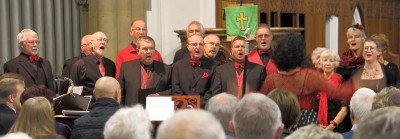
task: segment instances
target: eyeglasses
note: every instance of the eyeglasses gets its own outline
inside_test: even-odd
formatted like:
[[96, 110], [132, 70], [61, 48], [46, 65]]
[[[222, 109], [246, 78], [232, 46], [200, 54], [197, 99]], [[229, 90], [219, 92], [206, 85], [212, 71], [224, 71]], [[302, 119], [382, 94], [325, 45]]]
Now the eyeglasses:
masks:
[[207, 45], [220, 46], [222, 45], [220, 43], [210, 42], [208, 43], [204, 43]]
[[137, 32], [141, 32], [140, 31], [146, 32], [147, 30], [147, 28], [135, 28], [131, 29]]
[[27, 43], [31, 45], [38, 44], [40, 44], [40, 41], [24, 41]]
[[98, 38], [97, 41], [99, 42], [103, 41], [108, 42], [108, 39], [106, 38]]
[[204, 46], [204, 43], [189, 43], [190, 46]]

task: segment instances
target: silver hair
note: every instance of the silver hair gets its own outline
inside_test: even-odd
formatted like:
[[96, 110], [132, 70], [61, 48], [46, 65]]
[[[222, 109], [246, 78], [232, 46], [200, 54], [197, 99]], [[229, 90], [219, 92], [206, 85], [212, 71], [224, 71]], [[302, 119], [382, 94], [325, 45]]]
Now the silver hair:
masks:
[[[90, 40], [92, 39], [92, 37], [91, 39], [92, 35], [86, 35], [82, 37], [81, 41], [81, 45], [85, 43], [86, 40]], [[89, 42], [90, 42], [91, 41], [89, 41]]]
[[362, 121], [360, 121], [360, 123], [355, 131], [353, 135], [353, 139], [371, 139], [386, 138], [390, 139], [391, 138], [398, 138], [400, 135], [400, 108], [398, 107], [393, 106], [391, 107], [387, 107], [379, 109], [374, 111]]
[[208, 39], [212, 38], [210, 37], [214, 37], [218, 38], [219, 42], [220, 41], [219, 37], [217, 35], [213, 34], [211, 34], [207, 35], [205, 38], [204, 36], [204, 40], [205, 42], [209, 40]]
[[323, 59], [333, 59], [334, 61], [334, 68], [337, 68], [339, 66], [340, 62], [340, 58], [338, 54], [339, 53], [333, 52], [333, 51], [329, 49], [326, 49], [320, 53], [320, 57], [319, 60], [321, 63]]
[[225, 134], [221, 125], [215, 117], [210, 113], [206, 111], [199, 109], [185, 109], [174, 113], [174, 115], [166, 121], [162, 122], [157, 131], [157, 139], [226, 139]]
[[232, 119], [234, 112], [238, 104], [238, 99], [234, 96], [230, 94], [224, 92], [214, 96], [208, 101], [206, 106], [206, 110], [212, 113], [219, 121], [223, 127], [225, 131], [225, 133], [228, 133], [229, 132], [228, 127], [229, 127], [229, 123]]
[[360, 36], [363, 40], [364, 42], [366, 38], [367, 38], [365, 32], [362, 30], [352, 27], [348, 28], [348, 29], [346, 33], [347, 36], [349, 36], [351, 32], [354, 32], [358, 34], [359, 36], [360, 34]]
[[201, 26], [200, 27], [200, 31], [204, 36], [205, 32], [203, 25], [198, 21], [194, 21], [196, 20], [189, 22], [189, 23], [186, 30], [187, 32], [189, 30], [189, 26], [193, 24]]
[[400, 89], [399, 89], [395, 87], [385, 87], [375, 96], [374, 101], [372, 105], [372, 110], [374, 110], [385, 107], [394, 106], [400, 106]]
[[305, 126], [298, 129], [285, 138], [286, 139], [343, 139], [343, 137], [341, 134], [326, 130], [319, 126], [314, 124], [310, 124], [310, 125]]
[[133, 107], [122, 108], [119, 110], [112, 116], [109, 119], [106, 123], [103, 132], [105, 139], [121, 139], [119, 138], [128, 139], [151, 139], [152, 135], [152, 124], [149, 118], [149, 114], [145, 111], [141, 105], [136, 105]]
[[37, 33], [31, 29], [23, 29], [22, 31], [18, 33], [17, 38], [17, 40], [19, 44], [24, 41], [26, 40], [26, 34], [28, 34], [29, 33], [37, 36]]
[[322, 53], [324, 51], [328, 49], [323, 47], [322, 47], [318, 47], [316, 48], [312, 51], [311, 58], [312, 61], [316, 60], [316, 57]]
[[244, 96], [240, 101], [236, 110], [233, 117], [233, 125], [235, 129], [235, 132], [238, 138], [243, 139], [249, 139], [262, 138], [271, 139], [277, 137], [276, 133], [278, 129], [282, 124], [281, 115], [278, 105], [272, 100], [266, 96], [262, 94], [258, 93], [249, 93]]
[[368, 88], [360, 88], [354, 93], [350, 101], [350, 111], [351, 113], [354, 117], [354, 122], [357, 123], [366, 117], [371, 113], [372, 105], [374, 98], [376, 94], [374, 91]]

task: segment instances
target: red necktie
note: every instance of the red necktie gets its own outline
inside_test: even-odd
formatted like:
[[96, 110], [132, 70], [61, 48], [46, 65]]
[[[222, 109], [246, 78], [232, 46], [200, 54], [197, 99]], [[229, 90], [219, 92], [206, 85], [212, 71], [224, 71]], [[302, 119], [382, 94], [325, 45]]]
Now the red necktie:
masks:
[[105, 68], [101, 58], [98, 59], [99, 63], [99, 70], [101, 75], [104, 76], [105, 76]]
[[234, 65], [235, 69], [242, 68], [244, 68], [244, 62], [235, 62]]
[[41, 58], [37, 55], [30, 55], [28, 58], [29, 61], [32, 62], [38, 62], [40, 59]]
[[199, 60], [190, 60], [190, 63], [192, 67], [201, 66], [201, 61]]
[[269, 52], [269, 50], [258, 50], [259, 55], [262, 55], [270, 53]]

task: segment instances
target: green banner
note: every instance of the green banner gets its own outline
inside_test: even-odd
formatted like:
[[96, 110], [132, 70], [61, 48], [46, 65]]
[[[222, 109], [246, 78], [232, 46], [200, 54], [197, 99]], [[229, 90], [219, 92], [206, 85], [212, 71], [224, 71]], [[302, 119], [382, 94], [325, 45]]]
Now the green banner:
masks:
[[228, 41], [232, 39], [236, 36], [245, 36], [245, 33], [246, 29], [250, 38], [252, 39], [255, 37], [253, 37], [255, 33], [258, 26], [258, 6], [256, 5], [245, 5], [247, 6], [227, 7], [225, 9], [225, 13], [226, 29]]

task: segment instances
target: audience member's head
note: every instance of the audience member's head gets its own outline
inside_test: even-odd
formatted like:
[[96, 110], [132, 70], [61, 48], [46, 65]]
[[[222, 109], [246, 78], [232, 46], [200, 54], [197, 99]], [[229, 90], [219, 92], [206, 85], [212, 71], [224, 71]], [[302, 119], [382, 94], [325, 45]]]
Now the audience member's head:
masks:
[[321, 127], [314, 124], [310, 124], [310, 125], [305, 126], [298, 129], [293, 132], [293, 133], [286, 137], [286, 139], [343, 139], [343, 137], [341, 134], [326, 130]]
[[288, 34], [277, 39], [275, 44], [273, 47], [273, 52], [271, 57], [274, 61], [279, 71], [289, 71], [298, 67], [300, 67], [304, 66], [306, 57], [305, 43], [304, 39], [301, 35], [295, 34]]
[[190, 53], [190, 56], [192, 60], [196, 60], [200, 59], [203, 55], [204, 51], [204, 42], [202, 36], [196, 34], [194, 35], [193, 35], [188, 38], [187, 47]]
[[2, 74], [0, 77], [0, 81], [1, 80], [5, 78], [11, 78], [23, 81], [25, 80], [24, 76], [21, 75], [16, 73], [4, 73], [6, 74]]
[[400, 137], [400, 108], [398, 107], [390, 106], [392, 107], [387, 107], [372, 111], [372, 113], [363, 120], [359, 122], [359, 125], [353, 136], [353, 139], [376, 139], [383, 138], [392, 139]]
[[282, 122], [286, 128], [290, 129], [292, 126], [296, 124], [300, 117], [300, 105], [298, 101], [298, 98], [291, 92], [284, 89], [279, 88], [272, 90], [268, 95], [268, 97], [274, 101], [278, 106], [281, 112], [282, 116]]
[[374, 100], [375, 95], [376, 95], [374, 91], [368, 88], [361, 88], [357, 90], [353, 95], [350, 102], [350, 110], [351, 116], [350, 116], [353, 123], [354, 124], [355, 124], [362, 120], [371, 113], [372, 109], [372, 104]]
[[220, 122], [224, 129], [225, 133], [230, 135], [233, 136], [234, 134], [231, 127], [230, 126], [230, 122], [232, 119], [233, 115], [238, 103], [238, 99], [234, 96], [230, 94], [225, 93], [221, 93], [219, 94], [214, 96], [208, 101], [206, 106], [206, 110], [212, 113]]
[[84, 35], [86, 36], [82, 37], [81, 42], [81, 52], [87, 56], [92, 52], [90, 47], [90, 43], [92, 43], [93, 39], [92, 35]]
[[55, 124], [53, 112], [52, 107], [48, 100], [46, 98], [42, 97], [36, 97], [26, 100], [25, 102], [22, 106], [22, 108], [18, 116], [16, 121], [10, 130], [10, 132], [23, 132], [36, 139], [37, 138], [41, 138], [53, 136], [57, 136], [57, 135], [54, 124]]
[[152, 124], [149, 118], [149, 114], [145, 111], [141, 105], [137, 105], [133, 107], [124, 108], [120, 109], [112, 116], [110, 118], [106, 123], [103, 132], [105, 139], [151, 139], [152, 135], [151, 133], [152, 129]]
[[203, 36], [205, 33], [203, 25], [198, 21], [191, 21], [188, 25], [186, 31], [187, 38], [188, 38], [194, 35], [198, 35]]
[[256, 34], [255, 39], [257, 43], [257, 47], [259, 50], [263, 50], [266, 51], [270, 49], [271, 48], [271, 44], [273, 39], [273, 35], [270, 29], [270, 26], [266, 24], [263, 24], [259, 25], [256, 31]]
[[134, 20], [131, 24], [130, 31], [130, 35], [133, 41], [133, 43], [135, 43], [136, 45], [138, 38], [139, 40], [139, 37], [143, 36], [147, 36], [147, 26], [145, 21], [141, 20]]
[[385, 87], [375, 96], [374, 101], [372, 105], [372, 110], [374, 110], [385, 107], [394, 106], [400, 106], [400, 89], [399, 89], [395, 87]]
[[207, 35], [204, 39], [204, 44], [205, 42], [204, 49], [205, 49], [204, 52], [204, 56], [206, 56], [208, 58], [215, 58], [217, 54], [219, 51], [221, 44], [220, 45], [220, 40], [218, 36], [214, 34], [211, 34]]
[[0, 104], [5, 104], [12, 108], [17, 112], [21, 109], [20, 97], [22, 93], [25, 89], [25, 85], [23, 81], [17, 79], [11, 78], [5, 78], [1, 80], [0, 81]]
[[221, 125], [215, 117], [210, 113], [206, 111], [199, 109], [186, 109], [175, 112], [173, 116], [167, 120], [162, 122], [157, 131], [157, 139], [225, 139], [225, 134], [223, 129]]
[[245, 95], [239, 102], [238, 106], [234, 114], [233, 119], [233, 124], [235, 131], [236, 138], [245, 139], [254, 139], [258, 138], [271, 139], [276, 139], [280, 138], [283, 130], [284, 126], [281, 121], [281, 114], [278, 105], [274, 101], [262, 94], [258, 93], [251, 93]]
[[95, 98], [97, 99], [104, 98], [111, 98], [119, 102], [121, 101], [121, 91], [119, 83], [115, 78], [109, 77], [101, 77], [96, 81], [93, 93]]
[[147, 36], [142, 36], [136, 41], [138, 41], [137, 44], [138, 44], [137, 47], [138, 54], [140, 57], [140, 62], [145, 65], [149, 65], [153, 63], [154, 59], [155, 45], [154, 41], [151, 37]]
[[52, 105], [53, 103], [53, 98], [55, 97], [55, 93], [51, 90], [46, 87], [47, 86], [41, 85], [34, 85], [30, 87], [26, 89], [25, 89], [21, 95], [20, 100], [21, 104], [23, 104], [27, 99], [35, 97], [41, 97], [39, 96], [45, 97]]
[[20, 51], [28, 55], [37, 55], [39, 52], [39, 42], [40, 44], [39, 38], [37, 33], [31, 29], [23, 29], [17, 36], [18, 44]]

